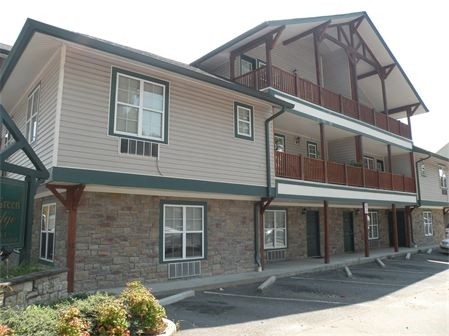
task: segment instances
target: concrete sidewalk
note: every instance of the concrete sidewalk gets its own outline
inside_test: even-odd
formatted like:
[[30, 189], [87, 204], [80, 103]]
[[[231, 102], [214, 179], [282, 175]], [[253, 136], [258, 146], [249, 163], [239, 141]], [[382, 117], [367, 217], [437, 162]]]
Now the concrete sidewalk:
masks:
[[[435, 245], [426, 247], [412, 248], [401, 248], [395, 253], [392, 248], [384, 249], [372, 250], [369, 257], [364, 257], [364, 253], [355, 253], [331, 256], [329, 264], [325, 264], [323, 258], [310, 258], [294, 261], [279, 262], [271, 264], [267, 264], [264, 270], [260, 272], [255, 271], [235, 274], [212, 276], [207, 277], [175, 280], [171, 280], [164, 282], [146, 284], [157, 297], [163, 297], [178, 292], [189, 290], [203, 290], [252, 283], [265, 281], [269, 276], [284, 277], [293, 276], [306, 273], [310, 273], [343, 268], [348, 266], [372, 262], [377, 258], [383, 259], [390, 258], [405, 257], [407, 253], [415, 254], [426, 251], [430, 248], [434, 249]], [[107, 292], [118, 293], [123, 289], [121, 288], [108, 289]]]

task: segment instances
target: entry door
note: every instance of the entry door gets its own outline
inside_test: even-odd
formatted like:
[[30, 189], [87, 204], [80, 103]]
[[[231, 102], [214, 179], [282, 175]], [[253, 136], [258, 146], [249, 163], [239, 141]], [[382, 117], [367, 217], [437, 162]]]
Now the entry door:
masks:
[[344, 245], [344, 251], [347, 252], [354, 252], [354, 232], [353, 217], [353, 213], [348, 211], [344, 211], [346, 212], [343, 212], [343, 223]]
[[319, 219], [319, 211], [307, 211], [307, 254], [309, 257], [320, 256], [320, 240]]
[[[397, 211], [396, 214], [397, 219], [398, 237], [398, 246], [401, 247], [406, 247], [406, 243], [405, 222], [405, 215], [404, 211]], [[393, 242], [394, 237], [393, 232], [393, 218], [391, 210], [389, 213], [389, 236], [390, 246], [394, 246], [394, 240]]]

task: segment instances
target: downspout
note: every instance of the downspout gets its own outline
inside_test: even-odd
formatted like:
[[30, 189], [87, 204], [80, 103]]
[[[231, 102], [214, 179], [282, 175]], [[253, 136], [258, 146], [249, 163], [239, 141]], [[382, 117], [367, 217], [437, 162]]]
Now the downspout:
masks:
[[265, 121], [265, 131], [266, 153], [266, 167], [267, 189], [267, 197], [269, 198], [273, 197], [271, 187], [271, 169], [270, 150], [269, 123], [276, 118], [285, 112], [285, 106], [282, 106], [282, 109], [278, 112], [267, 119]]
[[[261, 244], [261, 240], [260, 238], [263, 233], [260, 226], [261, 226], [260, 218], [263, 214], [265, 209], [263, 200], [254, 204], [254, 229], [255, 235], [255, 261], [258, 267], [258, 270], [262, 270], [263, 264], [262, 266]], [[273, 199], [271, 187], [271, 169], [270, 150], [269, 123], [277, 117], [285, 112], [285, 106], [282, 106], [281, 110], [265, 120], [265, 131], [266, 153], [266, 163], [267, 197], [268, 200]]]

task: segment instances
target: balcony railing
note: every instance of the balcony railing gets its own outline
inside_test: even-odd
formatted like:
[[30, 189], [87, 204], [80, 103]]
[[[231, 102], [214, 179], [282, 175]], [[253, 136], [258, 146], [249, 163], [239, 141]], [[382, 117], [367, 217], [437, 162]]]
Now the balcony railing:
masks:
[[[409, 125], [403, 123], [380, 112], [375, 112], [372, 108], [346, 97], [319, 86], [307, 80], [301, 78], [292, 73], [287, 72], [272, 65], [272, 82], [271, 86], [274, 88], [289, 94], [322, 106], [350, 117], [356, 119], [360, 120], [395, 134], [411, 139], [411, 133]], [[267, 67], [262, 67], [233, 79], [238, 83], [259, 90], [268, 87]]]
[[415, 183], [413, 178], [387, 172], [372, 170], [360, 167], [332, 162], [325, 162], [324, 160], [295, 155], [281, 152], [275, 152], [275, 168], [276, 176], [302, 180], [327, 183], [369, 188], [409, 192], [415, 192]]

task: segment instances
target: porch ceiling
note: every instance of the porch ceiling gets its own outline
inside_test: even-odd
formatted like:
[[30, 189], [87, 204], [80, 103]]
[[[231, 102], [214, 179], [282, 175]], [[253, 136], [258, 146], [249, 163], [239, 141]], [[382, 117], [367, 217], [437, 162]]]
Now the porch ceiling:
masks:
[[[389, 109], [392, 109], [416, 103], [421, 103], [417, 110], [413, 113], [418, 114], [429, 111], [416, 91], [405, 73], [365, 12], [360, 12], [340, 15], [310, 18], [273, 21], [266, 22], [246, 32], [192, 63], [192, 65], [211, 72], [223, 65], [229, 61], [231, 51], [235, 50], [257, 39], [279, 27], [286, 26], [279, 39], [278, 43], [299, 35], [327, 22], [332, 25], [348, 23], [359, 18], [363, 18], [357, 30], [372, 52], [381, 67], [385, 67], [395, 63], [395, 66], [386, 79], [386, 85], [388, 93]], [[359, 86], [362, 91], [380, 90], [379, 79], [377, 75], [373, 75], [359, 80]], [[324, 46], [319, 50], [324, 50], [331, 53], [339, 47], [330, 40], [325, 39], [321, 42]], [[362, 60], [358, 62], [358, 75], [366, 73], [368, 69]], [[394, 115], [395, 118], [402, 118], [406, 116], [404, 112], [401, 111]], [[371, 102], [376, 106], [384, 106], [382, 101]], [[377, 94], [376, 97], [382, 97], [382, 95]]]

